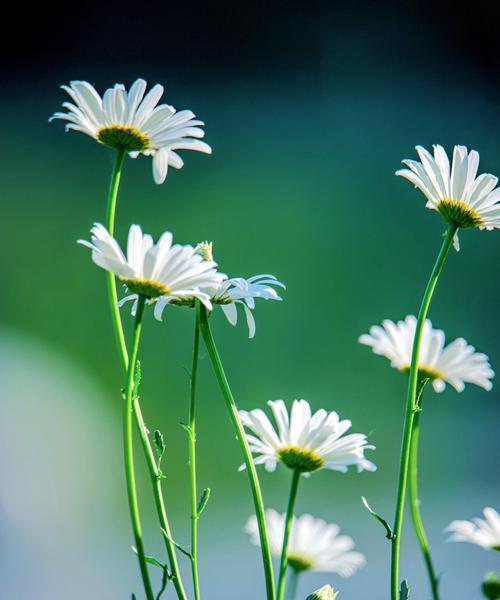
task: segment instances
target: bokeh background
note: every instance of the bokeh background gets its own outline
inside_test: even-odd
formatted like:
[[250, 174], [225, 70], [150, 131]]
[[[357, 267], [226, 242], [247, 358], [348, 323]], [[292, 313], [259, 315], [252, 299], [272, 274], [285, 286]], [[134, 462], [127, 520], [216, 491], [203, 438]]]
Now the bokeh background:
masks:
[[[263, 407], [267, 399], [307, 398], [315, 408], [335, 409], [376, 445], [377, 474], [319, 472], [301, 487], [297, 509], [338, 523], [367, 557], [367, 566], [350, 580], [323, 573], [303, 576], [298, 599], [328, 581], [341, 590], [341, 599], [388, 597], [389, 546], [381, 528], [362, 510], [360, 495], [392, 521], [406, 379], [357, 342], [357, 336], [384, 318], [398, 319], [416, 311], [444, 226], [411, 185], [393, 176], [402, 158], [414, 156], [414, 144], [465, 144], [480, 150], [483, 171], [500, 172], [499, 65], [498, 20], [489, 3], [480, 1], [461, 9], [456, 3], [314, 2], [301, 3], [106, 3], [76, 7], [57, 3], [15, 8], [2, 37], [3, 54], [1, 194], [2, 198], [0, 348], [0, 597], [5, 600], [124, 599], [141, 590], [131, 543], [121, 460], [121, 376], [107, 312], [103, 273], [92, 265], [87, 251], [75, 244], [103, 214], [112, 154], [84, 136], [64, 133], [63, 124], [46, 121], [65, 99], [58, 86], [74, 78], [88, 79], [101, 90], [119, 80], [129, 85], [137, 76], [166, 85], [166, 100], [179, 108], [192, 108], [205, 122], [213, 157], [184, 152], [185, 169], [171, 172], [164, 186], [154, 186], [149, 159], [127, 160], [119, 203], [117, 233], [122, 241], [132, 221], [156, 235], [169, 228], [180, 242], [214, 241], [216, 258], [225, 272], [242, 277], [269, 271], [288, 284], [283, 303], [261, 302], [256, 310], [257, 337], [249, 342], [244, 321], [235, 330], [217, 313], [212, 323], [237, 400], [242, 408]], [[467, 544], [446, 544], [443, 530], [452, 519], [476, 517], [486, 504], [499, 508], [499, 394], [469, 387], [463, 392], [428, 393], [424, 415], [421, 463], [422, 507], [446, 599], [478, 599], [480, 581], [488, 568], [500, 568], [499, 557]], [[252, 507], [245, 474], [236, 472], [241, 460], [207, 357], [202, 353], [199, 396], [199, 487], [211, 486], [214, 494], [200, 524], [200, 563], [204, 598], [251, 600], [264, 596], [259, 551], [248, 543], [243, 527]], [[178, 422], [186, 419], [193, 313], [187, 309], [171, 309], [161, 325], [147, 315], [143, 351], [143, 407], [150, 429], [161, 428], [167, 441], [166, 494], [175, 536], [180, 543], [188, 542], [187, 439]], [[499, 369], [499, 235], [474, 231], [461, 234], [462, 252], [451, 254], [431, 308], [431, 319], [453, 339], [461, 335], [490, 356], [493, 366]], [[405, 536], [402, 573], [409, 578], [414, 598], [430, 597], [418, 549], [408, 528]], [[289, 477], [282, 468], [274, 475], [261, 474], [266, 504], [284, 511]], [[161, 556], [148, 485], [138, 457], [147, 550]]]

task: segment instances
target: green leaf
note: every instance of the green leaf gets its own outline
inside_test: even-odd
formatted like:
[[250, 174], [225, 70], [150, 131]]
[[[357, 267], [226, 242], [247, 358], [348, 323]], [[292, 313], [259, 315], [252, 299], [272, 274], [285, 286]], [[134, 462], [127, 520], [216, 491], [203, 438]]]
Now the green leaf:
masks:
[[159, 459], [161, 460], [162, 457], [165, 451], [165, 445], [163, 436], [160, 430], [156, 430], [154, 433], [154, 440]]
[[162, 527], [161, 530], [164, 536], [167, 541], [175, 546], [179, 551], [185, 555], [191, 560], [193, 560], [193, 558], [192, 554], [172, 539]]
[[168, 571], [167, 567], [165, 565], [163, 572], [162, 580], [162, 584], [160, 589], [156, 597], [156, 600], [160, 600], [160, 599], [167, 587], [168, 582], [171, 578], [171, 576]]
[[399, 596], [400, 600], [408, 600], [410, 596], [410, 592], [407, 580], [406, 579], [402, 581], [400, 589], [400, 594]]
[[180, 422], [179, 424], [188, 434], [191, 440], [195, 439], [194, 438], [194, 433], [190, 425], [186, 424], [187, 423]]
[[362, 501], [365, 507], [368, 511], [378, 522], [382, 524], [386, 531], [386, 538], [390, 540], [394, 539], [394, 535], [390, 526], [386, 520], [382, 518], [379, 514], [372, 510], [364, 496], [362, 497]]
[[197, 517], [199, 517], [202, 513], [206, 507], [210, 497], [211, 492], [211, 488], [205, 488], [202, 492], [197, 508]]
[[140, 385], [142, 373], [141, 375], [141, 364], [139, 360], [138, 360], [136, 364], [136, 367], [134, 379], [133, 394], [133, 398], [137, 398], [138, 394], [138, 390]]
[[[152, 556], [145, 555], [144, 558], [146, 562], [157, 567], [161, 569], [165, 569], [165, 565]], [[131, 546], [132, 550], [135, 554], [138, 554], [137, 550], [133, 545], [132, 547]]]

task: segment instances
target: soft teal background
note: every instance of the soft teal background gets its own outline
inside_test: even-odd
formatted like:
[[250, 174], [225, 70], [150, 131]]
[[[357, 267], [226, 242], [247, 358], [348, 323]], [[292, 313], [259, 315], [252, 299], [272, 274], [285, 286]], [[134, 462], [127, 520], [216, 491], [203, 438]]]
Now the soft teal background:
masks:
[[[150, 75], [168, 86], [166, 100], [179, 108], [190, 107], [206, 122], [207, 140], [215, 149], [212, 157], [184, 152], [185, 169], [171, 171], [164, 186], [154, 186], [149, 159], [126, 162], [118, 210], [117, 235], [122, 242], [133, 221], [156, 236], [168, 228], [180, 243], [213, 239], [216, 257], [222, 269], [235, 277], [271, 272], [288, 285], [282, 303], [260, 302], [256, 309], [257, 337], [249, 342], [243, 320], [235, 330], [217, 313], [212, 324], [237, 401], [242, 408], [263, 407], [267, 399], [307, 398], [315, 408], [335, 409], [378, 447], [371, 455], [379, 468], [375, 474], [321, 472], [302, 484], [297, 509], [338, 523], [367, 557], [367, 566], [350, 580], [326, 574], [303, 575], [298, 598], [329, 581], [341, 590], [341, 598], [388, 598], [389, 546], [380, 527], [364, 512], [359, 497], [364, 494], [376, 509], [392, 521], [406, 379], [356, 341], [359, 335], [384, 318], [398, 319], [416, 311], [445, 226], [436, 213], [424, 209], [424, 200], [408, 183], [393, 176], [402, 158], [414, 156], [414, 144], [465, 144], [480, 150], [482, 171], [500, 172], [498, 99], [483, 73], [456, 56], [439, 37], [427, 37], [421, 59], [408, 63], [379, 40], [402, 25], [358, 29], [354, 23], [324, 42], [319, 76], [311, 80], [305, 72], [275, 69], [252, 81], [222, 76], [200, 86], [186, 74], [170, 79], [168, 66]], [[102, 88], [120, 79], [129, 84], [142, 71], [86, 72], [77, 65], [66, 73], [46, 74], [7, 92], [0, 102], [3, 116], [2, 197], [0, 375], [3, 390], [0, 408], [0, 596], [5, 599], [126, 598], [140, 589], [125, 503], [120, 432], [122, 382], [107, 311], [103, 276], [75, 240], [87, 236], [93, 221], [103, 221], [112, 153], [81, 135], [64, 133], [62, 123], [46, 123], [65, 97], [56, 87], [68, 78], [86, 77]], [[452, 519], [477, 517], [485, 504], [500, 508], [498, 388], [489, 393], [469, 386], [464, 392], [428, 393], [423, 420], [421, 471], [422, 508], [442, 580], [443, 599], [478, 599], [480, 579], [489, 568], [500, 568], [498, 556], [469, 545], [445, 544], [444, 528]], [[258, 550], [250, 546], [242, 529], [252, 507], [245, 473], [236, 472], [241, 458], [206, 356], [202, 355], [199, 398], [199, 445], [200, 488], [210, 485], [214, 494], [200, 524], [202, 586], [206, 598], [249, 600], [264, 597]], [[150, 429], [161, 428], [168, 442], [165, 489], [176, 540], [188, 543], [187, 438], [178, 423], [186, 418], [193, 313], [187, 309], [171, 308], [160, 325], [147, 315], [142, 356], [143, 373], [142, 404]], [[449, 340], [461, 335], [490, 357], [494, 368], [500, 364], [498, 263], [500, 234], [474, 231], [461, 234], [462, 252], [451, 254], [431, 308], [432, 323], [446, 331]], [[420, 557], [409, 529], [405, 534], [402, 572], [410, 581], [414, 599], [430, 597]], [[273, 475], [261, 473], [266, 505], [285, 510], [289, 474], [281, 468]], [[148, 487], [138, 456], [148, 552], [161, 554]], [[428, 62], [438, 55], [441, 68]]]

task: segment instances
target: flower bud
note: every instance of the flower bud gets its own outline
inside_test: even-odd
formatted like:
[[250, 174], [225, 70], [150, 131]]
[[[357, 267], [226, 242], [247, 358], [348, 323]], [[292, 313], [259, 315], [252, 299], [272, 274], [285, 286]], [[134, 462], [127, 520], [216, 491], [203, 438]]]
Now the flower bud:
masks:
[[496, 600], [500, 599], [500, 573], [493, 571], [486, 573], [484, 580], [482, 584], [482, 591], [484, 596], [490, 600]]
[[328, 584], [317, 590], [308, 596], [306, 600], [335, 600], [338, 594], [331, 586]]
[[213, 261], [213, 243], [211, 242], [205, 241], [198, 244], [195, 249], [196, 253], [200, 255], [204, 260], [209, 261]]

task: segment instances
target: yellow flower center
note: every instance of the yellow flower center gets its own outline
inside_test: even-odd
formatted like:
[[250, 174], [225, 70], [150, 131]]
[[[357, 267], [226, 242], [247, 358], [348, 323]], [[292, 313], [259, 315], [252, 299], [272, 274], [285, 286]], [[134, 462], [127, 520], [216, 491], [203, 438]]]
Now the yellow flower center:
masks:
[[113, 125], [100, 128], [97, 134], [97, 139], [103, 144], [112, 148], [122, 148], [129, 152], [134, 151], [142, 151], [150, 147], [151, 143], [150, 138], [134, 127], [123, 125]]
[[[418, 377], [421, 379], [428, 379], [432, 380], [439, 379], [444, 380], [445, 378], [444, 374], [433, 368], [426, 365], [420, 365], [418, 371]], [[402, 370], [400, 371], [409, 372], [410, 368], [410, 365], [406, 365], [400, 369]]]
[[477, 227], [480, 227], [485, 223], [478, 213], [472, 209], [464, 202], [460, 200], [455, 200], [450, 198], [446, 198], [437, 203], [437, 209], [446, 221], [453, 224], [462, 229]]
[[292, 469], [302, 472], [311, 472], [320, 469], [324, 464], [324, 460], [322, 456], [311, 450], [291, 445], [280, 447], [277, 452], [278, 457], [285, 465]]
[[169, 290], [167, 286], [163, 284], [153, 280], [138, 278], [121, 278], [129, 290], [134, 293], [141, 295], [147, 298], [157, 298], [169, 294]]
[[289, 554], [288, 557], [288, 565], [297, 572], [302, 572], [311, 569], [314, 563], [309, 559], [305, 557], [299, 555]]

